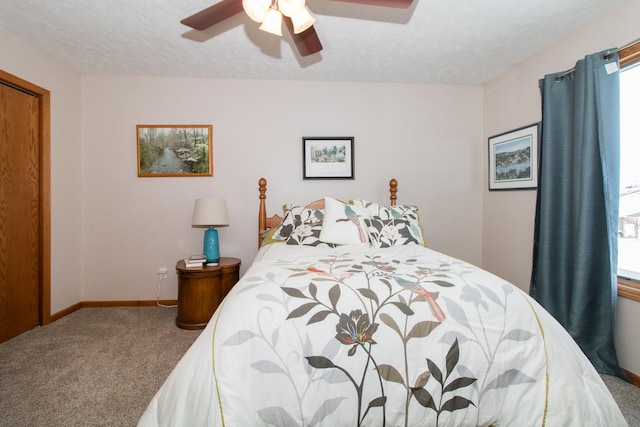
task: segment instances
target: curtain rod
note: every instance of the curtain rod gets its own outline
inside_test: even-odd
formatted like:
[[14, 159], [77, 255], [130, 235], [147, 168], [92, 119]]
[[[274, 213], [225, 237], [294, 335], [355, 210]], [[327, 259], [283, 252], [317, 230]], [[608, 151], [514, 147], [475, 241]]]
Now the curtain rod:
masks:
[[[609, 52], [604, 56], [606, 57], [610, 55], [612, 54], [610, 53], [617, 53], [638, 43], [640, 43], [640, 38], [638, 38], [626, 44], [621, 47], [616, 49], [611, 52]], [[562, 80], [564, 77], [574, 72], [575, 71], [575, 67], [574, 67], [570, 69], [557, 75], [555, 78], [556, 81]]]
[[630, 47], [640, 42], [640, 38], [639, 38], [632, 41], [617, 49], [616, 52], [620, 52], [620, 51]]

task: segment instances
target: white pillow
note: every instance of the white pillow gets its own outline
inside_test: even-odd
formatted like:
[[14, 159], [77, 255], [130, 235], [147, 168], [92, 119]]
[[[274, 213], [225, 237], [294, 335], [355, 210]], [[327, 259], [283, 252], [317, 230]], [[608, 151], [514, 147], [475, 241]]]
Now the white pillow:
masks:
[[350, 205], [329, 197], [325, 197], [325, 209], [322, 228], [319, 238], [323, 242], [345, 245], [369, 245], [369, 239], [366, 225], [364, 222], [364, 218], [369, 218], [369, 214], [366, 208], [359, 206]]

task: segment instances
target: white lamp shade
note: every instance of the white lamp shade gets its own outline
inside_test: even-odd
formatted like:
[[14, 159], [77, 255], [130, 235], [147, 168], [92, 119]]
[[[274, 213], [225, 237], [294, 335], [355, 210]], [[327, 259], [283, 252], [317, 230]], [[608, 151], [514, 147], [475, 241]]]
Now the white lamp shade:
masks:
[[278, 8], [282, 14], [288, 17], [292, 17], [300, 12], [305, 6], [305, 0], [278, 0]]
[[291, 17], [294, 29], [294, 33], [298, 34], [304, 31], [312, 26], [315, 22], [315, 18], [311, 15], [306, 7], [303, 7], [297, 14]]
[[228, 219], [226, 204], [225, 200], [221, 199], [196, 199], [193, 214], [192, 225], [197, 226], [221, 226], [229, 224]]
[[248, 16], [253, 20], [257, 22], [262, 23], [269, 8], [271, 4], [271, 0], [243, 0], [242, 3], [244, 9]]
[[282, 14], [277, 9], [270, 8], [267, 12], [264, 20], [262, 24], [259, 28], [264, 31], [275, 35], [282, 36], [282, 32], [281, 28], [282, 24]]

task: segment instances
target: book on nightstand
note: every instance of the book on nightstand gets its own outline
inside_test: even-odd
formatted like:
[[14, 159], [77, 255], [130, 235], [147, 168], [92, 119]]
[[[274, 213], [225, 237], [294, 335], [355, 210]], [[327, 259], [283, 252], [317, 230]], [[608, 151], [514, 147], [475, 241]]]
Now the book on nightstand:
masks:
[[184, 259], [184, 263], [186, 268], [202, 268], [206, 262], [206, 257], [203, 255], [192, 255], [191, 257], [187, 258]]
[[202, 268], [204, 267], [204, 263], [189, 263], [185, 262], [185, 268], [190, 269], [197, 269]]

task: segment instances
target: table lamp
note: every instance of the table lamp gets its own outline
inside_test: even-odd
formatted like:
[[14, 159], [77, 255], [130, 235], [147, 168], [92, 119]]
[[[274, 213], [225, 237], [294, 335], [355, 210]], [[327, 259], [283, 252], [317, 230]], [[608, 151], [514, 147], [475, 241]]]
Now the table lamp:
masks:
[[218, 262], [220, 255], [218, 232], [213, 226], [224, 226], [228, 225], [228, 218], [226, 204], [225, 200], [221, 199], [196, 199], [193, 213], [192, 226], [208, 226], [209, 228], [205, 231], [204, 240], [203, 252], [207, 259], [207, 263]]

